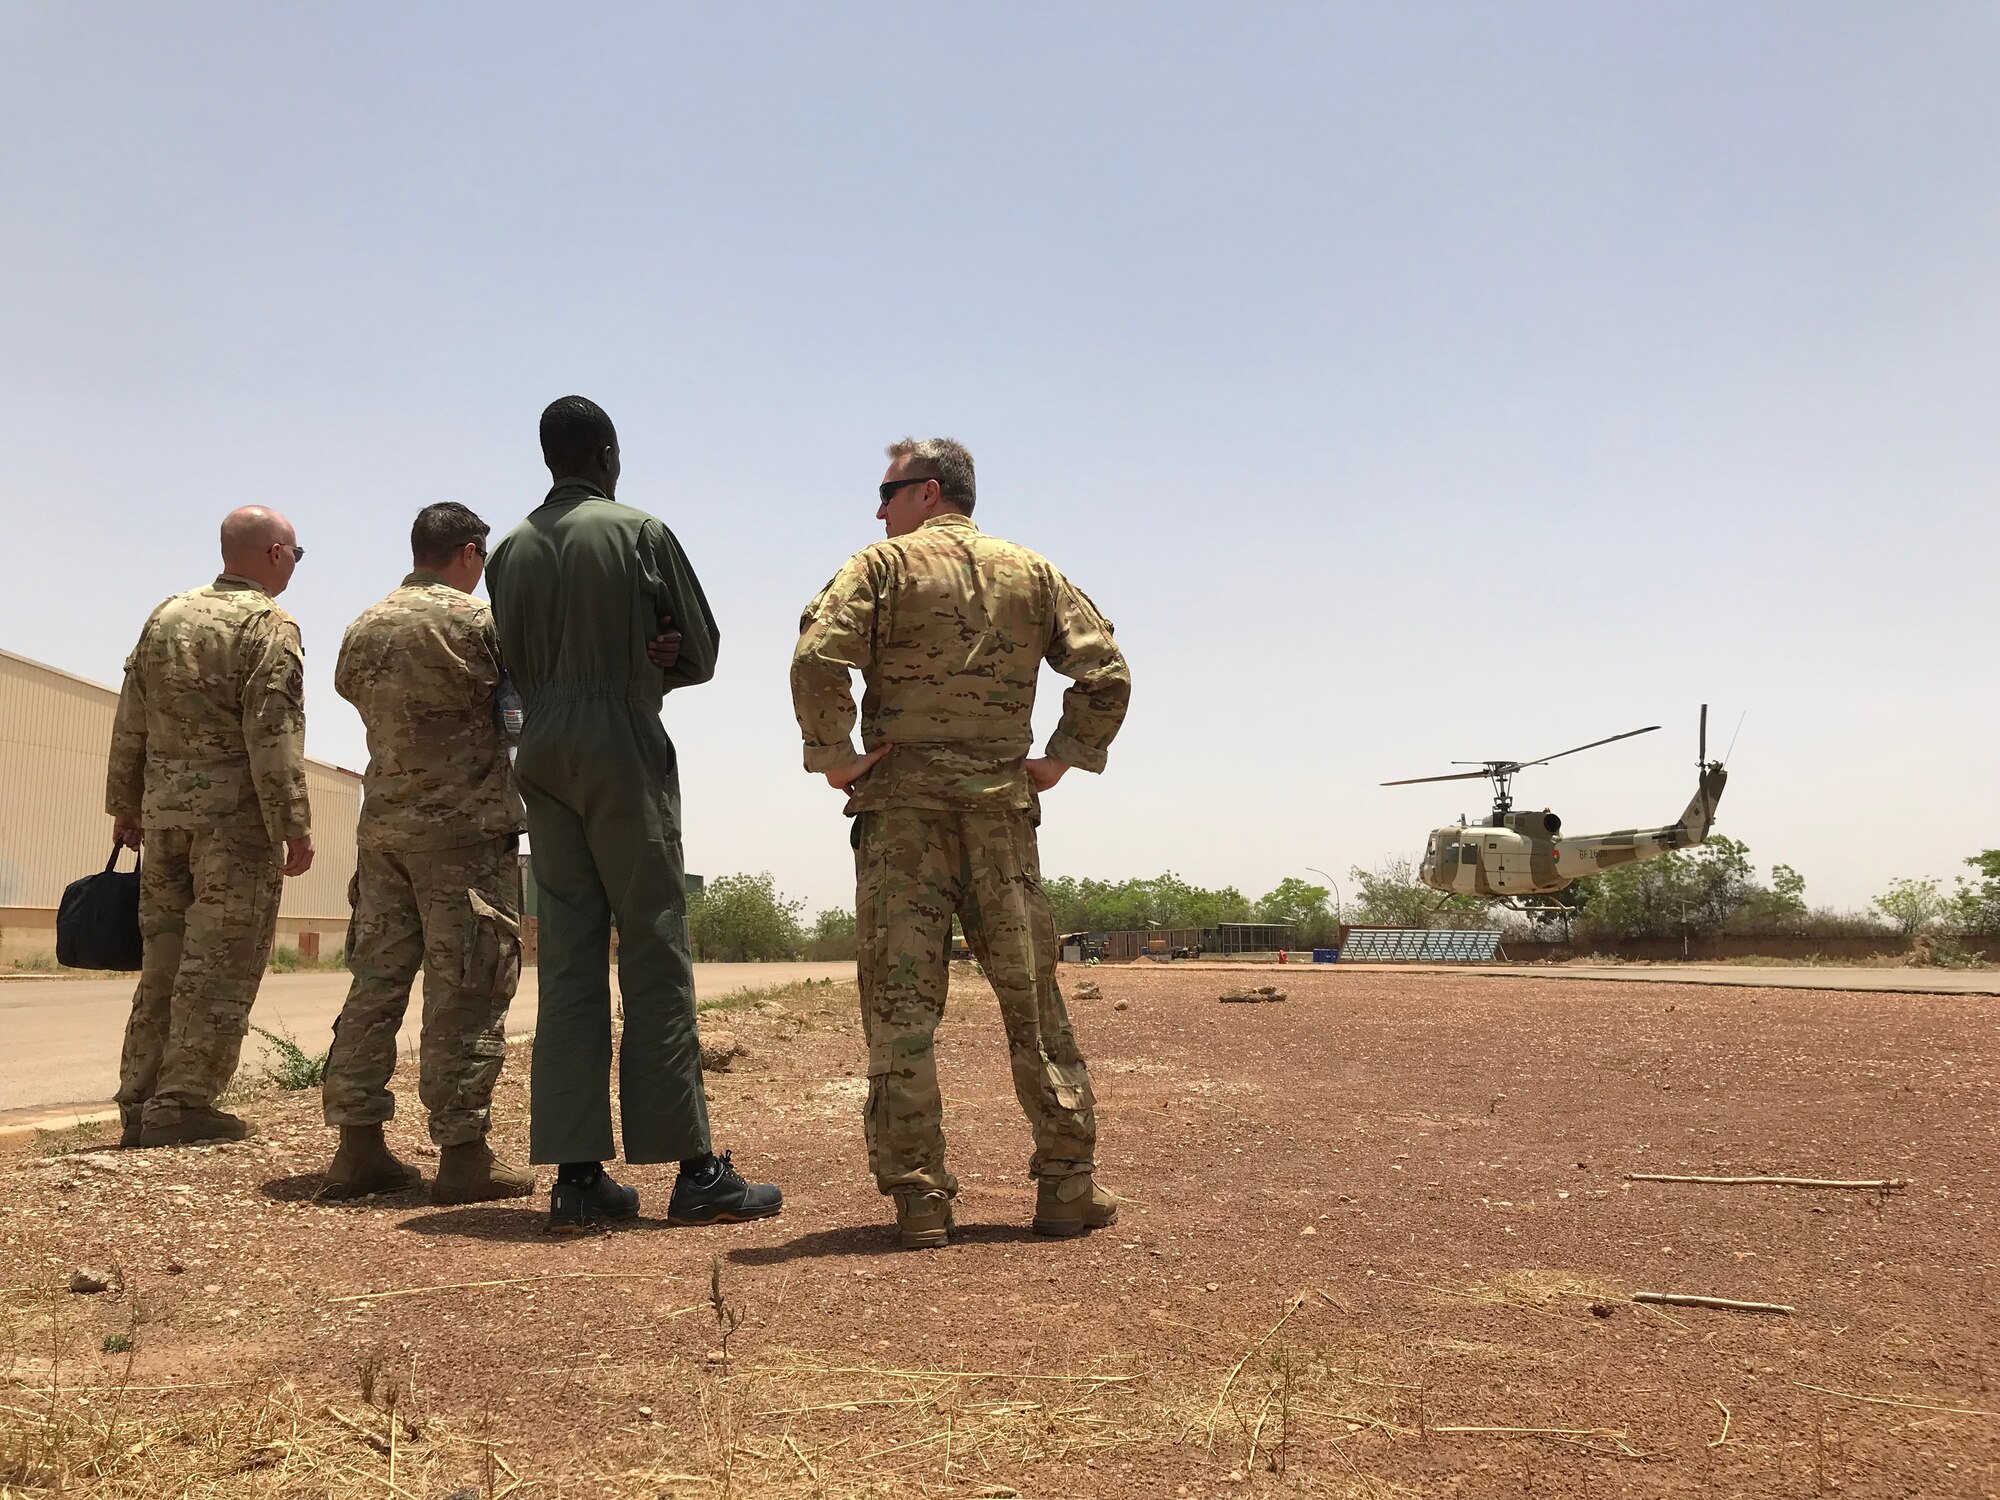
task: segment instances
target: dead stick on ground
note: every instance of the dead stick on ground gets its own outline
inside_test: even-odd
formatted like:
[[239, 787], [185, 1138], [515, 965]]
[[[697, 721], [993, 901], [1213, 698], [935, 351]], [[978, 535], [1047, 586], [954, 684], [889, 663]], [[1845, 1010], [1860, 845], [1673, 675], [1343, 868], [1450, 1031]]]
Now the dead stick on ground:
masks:
[[1898, 1191], [1909, 1187], [1911, 1179], [1846, 1180], [1764, 1175], [1738, 1176], [1713, 1176], [1670, 1174], [1626, 1173], [1626, 1180], [1674, 1183], [1724, 1185], [1778, 1185], [1817, 1189]]
[[1951, 1414], [1993, 1417], [2000, 1416], [2000, 1412], [1980, 1409], [1957, 1408], [1901, 1398], [1867, 1395], [1793, 1381], [1795, 1386], [1821, 1393], [1870, 1404], [1878, 1404]]
[[1717, 1438], [1709, 1442], [1706, 1446], [1711, 1449], [1719, 1447], [1725, 1444], [1728, 1438], [1731, 1421], [1730, 1409], [1718, 1399], [1712, 1398], [1713, 1403], [1722, 1411], [1724, 1420], [1720, 1434]]
[[888, 1378], [948, 1381], [954, 1379], [997, 1379], [1098, 1384], [1136, 1381], [1138, 1375], [1122, 1373], [1082, 1374], [1040, 1374], [1023, 1372], [889, 1369], [877, 1367], [834, 1367], [810, 1365], [798, 1365], [789, 1367], [759, 1367], [747, 1373], [782, 1375], [850, 1374], [871, 1375]]
[[1256, 1458], [1262, 1431], [1265, 1425], [1271, 1404], [1277, 1393], [1276, 1387], [1267, 1393], [1251, 1435], [1251, 1443], [1245, 1465], [1245, 1473], [1254, 1473]]
[[791, 1435], [787, 1433], [785, 1441], [804, 1468], [809, 1477], [816, 1485], [820, 1482], [819, 1477], [814, 1467]]
[[1215, 1427], [1228, 1393], [1245, 1363], [1274, 1336], [1303, 1304], [1305, 1299], [1302, 1294], [1295, 1297], [1281, 1318], [1261, 1337], [1247, 1349], [1232, 1368], [1219, 1394], [1206, 1424], [1209, 1449], [1213, 1448]]
[[1608, 1449], [1594, 1448], [1577, 1440], [1588, 1438], [1603, 1438], [1609, 1440], [1624, 1455], [1634, 1457], [1644, 1456], [1624, 1442], [1624, 1434], [1613, 1429], [1564, 1429], [1475, 1425], [1431, 1425], [1427, 1430], [1433, 1434], [1484, 1434], [1545, 1437], [1586, 1447], [1595, 1452], [1608, 1453]]
[[324, 1410], [341, 1424], [361, 1437], [368, 1445], [386, 1453], [387, 1449], [383, 1446], [382, 1439], [360, 1422], [348, 1416], [337, 1408], [329, 1405]]
[[1639, 1304], [1662, 1304], [1678, 1306], [1780, 1314], [1790, 1314], [1796, 1310], [1794, 1306], [1774, 1303], [1738, 1300], [1688, 1294], [1648, 1292], [1634, 1292], [1630, 1300]]
[[566, 1280], [640, 1279], [656, 1281], [670, 1279], [655, 1273], [620, 1273], [560, 1272], [521, 1277], [393, 1289], [367, 1293], [347, 1295], [326, 1299], [328, 1305], [351, 1302], [383, 1300], [454, 1290], [486, 1288]]

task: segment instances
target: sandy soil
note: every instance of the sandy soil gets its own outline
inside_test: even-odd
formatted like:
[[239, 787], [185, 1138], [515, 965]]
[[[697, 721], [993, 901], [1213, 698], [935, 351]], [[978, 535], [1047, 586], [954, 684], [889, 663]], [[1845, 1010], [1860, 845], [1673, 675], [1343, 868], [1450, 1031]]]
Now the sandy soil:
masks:
[[[1033, 1193], [991, 997], [968, 975], [940, 1038], [963, 1241], [945, 1252], [900, 1253], [859, 1148], [860, 1055], [850, 986], [819, 986], [709, 1021], [736, 1029], [750, 1053], [711, 1085], [721, 1142], [789, 1192], [781, 1220], [688, 1232], [654, 1220], [581, 1242], [545, 1239], [539, 1202], [438, 1210], [418, 1194], [339, 1208], [310, 1201], [329, 1145], [310, 1095], [264, 1095], [245, 1106], [265, 1134], [239, 1147], [137, 1153], [40, 1147], [2, 1160], [8, 1209], [0, 1234], [10, 1389], [0, 1391], [0, 1485], [117, 1495], [688, 1496], [744, 1495], [1981, 1496], [2000, 1489], [2000, 1248], [1992, 1001], [1985, 999], [1313, 971], [1283, 973], [1286, 1004], [1218, 1005], [1224, 974], [1105, 967], [1102, 998], [1074, 1006], [1102, 1105], [1101, 1175], [1130, 1199], [1118, 1226], [1077, 1242], [1039, 1242], [1026, 1231]], [[1914, 1178], [1896, 1194], [1626, 1182], [1630, 1171]], [[1638, 1306], [1627, 1299], [1644, 1288], [1794, 1304], [1789, 1317]], [[501, 1144], [519, 1154], [525, 1132], [525, 1057], [502, 1080]], [[98, 1296], [62, 1290], [77, 1266], [115, 1268], [122, 1284]], [[628, 1173], [660, 1213], [670, 1171]], [[391, 1133], [414, 1154], [422, 1137], [406, 1118]]]

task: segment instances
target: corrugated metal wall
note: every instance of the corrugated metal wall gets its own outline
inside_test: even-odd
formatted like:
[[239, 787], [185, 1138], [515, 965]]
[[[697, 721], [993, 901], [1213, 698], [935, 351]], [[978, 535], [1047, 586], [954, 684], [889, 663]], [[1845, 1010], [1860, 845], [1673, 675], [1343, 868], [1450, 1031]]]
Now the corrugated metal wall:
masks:
[[[110, 820], [103, 810], [109, 739], [118, 697], [115, 691], [0, 650], [0, 907], [55, 908], [67, 883], [101, 866], [110, 849]], [[308, 790], [314, 826], [315, 864], [305, 877], [286, 881], [281, 916], [345, 921], [348, 915], [347, 885], [355, 866], [355, 831], [360, 798], [361, 777], [322, 762], [308, 761]]]

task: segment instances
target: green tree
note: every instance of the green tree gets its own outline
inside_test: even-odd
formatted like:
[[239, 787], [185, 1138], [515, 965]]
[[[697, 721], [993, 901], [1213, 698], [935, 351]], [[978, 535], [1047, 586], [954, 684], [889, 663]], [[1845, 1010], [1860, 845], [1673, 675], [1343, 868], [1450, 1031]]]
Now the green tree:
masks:
[[1442, 893], [1422, 884], [1413, 861], [1401, 856], [1385, 859], [1372, 870], [1356, 866], [1349, 871], [1356, 891], [1345, 916], [1351, 925], [1427, 928], [1490, 927], [1496, 925], [1486, 904], [1477, 897], [1461, 893]]
[[1951, 915], [1955, 925], [1968, 934], [1978, 936], [2000, 936], [2000, 850], [1989, 849], [1967, 859], [1965, 863], [1979, 873], [1977, 881], [1969, 881], [1960, 876], [1951, 900]]
[[1296, 942], [1301, 948], [1331, 946], [1338, 928], [1334, 914], [1327, 904], [1331, 893], [1329, 889], [1295, 877], [1287, 877], [1275, 888], [1257, 901], [1253, 908], [1254, 921], [1289, 924], [1294, 928]]
[[837, 908], [820, 911], [806, 936], [804, 945], [806, 957], [817, 961], [849, 960], [857, 957], [858, 949], [855, 915], [850, 909]]
[[1673, 851], [1587, 877], [1587, 889], [1581, 894], [1582, 914], [1576, 926], [1583, 936], [1613, 939], [1658, 939], [1716, 934], [1769, 892], [1757, 881], [1746, 844], [1720, 835], [1691, 851]]
[[1891, 881], [1888, 890], [1874, 898], [1871, 904], [1906, 937], [1914, 937], [1935, 929], [1947, 912], [1948, 904], [1940, 889], [1940, 882], [1934, 879], [1897, 878]]
[[1171, 871], [1157, 877], [1116, 882], [1060, 877], [1043, 881], [1057, 932], [1139, 930], [1150, 928], [1187, 928], [1251, 920], [1252, 905], [1234, 886], [1211, 890], [1195, 886]]
[[698, 960], [714, 962], [774, 961], [798, 958], [805, 938], [798, 919], [804, 902], [787, 901], [775, 888], [771, 873], [719, 876], [689, 900], [688, 920], [694, 955]]

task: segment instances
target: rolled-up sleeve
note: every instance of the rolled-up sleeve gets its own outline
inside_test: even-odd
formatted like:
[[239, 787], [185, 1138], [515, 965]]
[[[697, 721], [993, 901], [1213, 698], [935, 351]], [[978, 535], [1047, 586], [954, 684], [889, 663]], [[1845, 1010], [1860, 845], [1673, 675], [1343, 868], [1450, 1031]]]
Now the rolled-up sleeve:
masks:
[[148, 739], [146, 691], [140, 657], [145, 638], [142, 633], [141, 644], [128, 656], [111, 736], [107, 782], [106, 811], [115, 818], [140, 819], [144, 797], [144, 778]]
[[866, 674], [874, 659], [875, 589], [863, 560], [852, 559], [806, 609], [792, 663], [791, 684], [795, 713], [804, 740], [804, 769], [821, 774], [854, 758], [852, 738], [856, 717], [850, 675], [856, 669]]
[[243, 646], [246, 656], [242, 681], [242, 732], [250, 763], [251, 777], [267, 831], [275, 841], [301, 837], [310, 832], [311, 821], [305, 772], [302, 650], [297, 624], [273, 614], [265, 614], [245, 630]]
[[1056, 595], [1051, 638], [1044, 657], [1051, 667], [1074, 682], [1064, 695], [1062, 717], [1045, 753], [1063, 763], [1093, 773], [1104, 771], [1108, 748], [1122, 724], [1129, 705], [1131, 686], [1129, 668], [1113, 636], [1113, 628], [1083, 592], [1057, 574], [1054, 579]]

